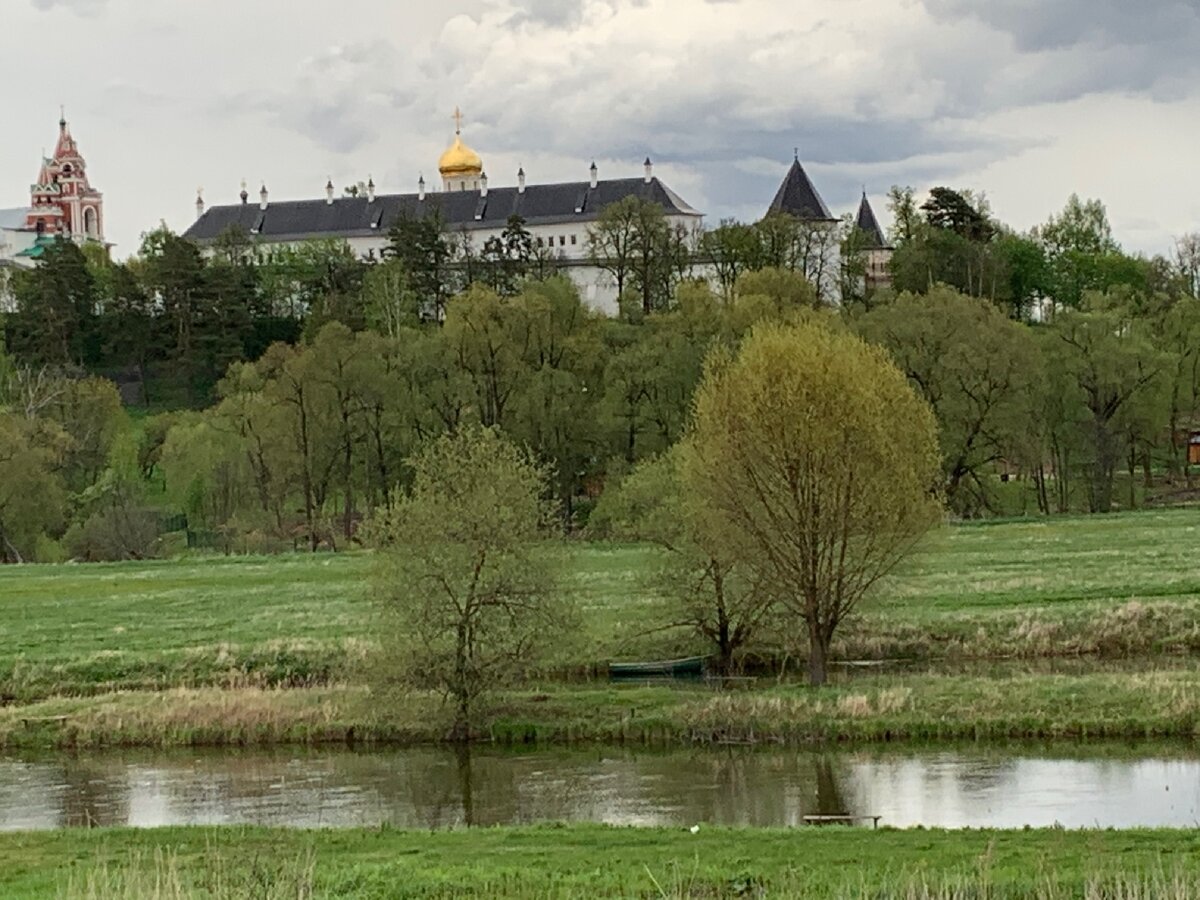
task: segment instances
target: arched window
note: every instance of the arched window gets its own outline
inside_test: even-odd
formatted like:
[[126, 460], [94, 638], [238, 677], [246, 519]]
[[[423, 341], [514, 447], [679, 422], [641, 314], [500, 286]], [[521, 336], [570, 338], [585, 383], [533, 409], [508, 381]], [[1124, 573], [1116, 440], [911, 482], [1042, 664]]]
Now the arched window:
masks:
[[36, 223], [36, 231], [39, 236], [44, 235], [46, 228], [46, 224], [45, 219], [39, 218]]
[[99, 236], [98, 231], [98, 217], [95, 208], [91, 207], [87, 207], [84, 212], [84, 226], [85, 234], [91, 238], [96, 238]]

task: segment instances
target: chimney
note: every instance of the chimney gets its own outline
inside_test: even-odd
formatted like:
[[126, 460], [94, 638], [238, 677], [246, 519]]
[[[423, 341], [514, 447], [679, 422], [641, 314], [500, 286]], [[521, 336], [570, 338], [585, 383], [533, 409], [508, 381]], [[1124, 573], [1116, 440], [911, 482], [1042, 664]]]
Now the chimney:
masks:
[[375, 184], [372, 177], [369, 175], [367, 186], [367, 195], [368, 203], [373, 203], [375, 200]]
[[481, 198], [486, 198], [488, 193], [488, 180], [486, 172], [481, 173], [480, 186], [480, 194]]
[[418, 187], [418, 197], [419, 201], [424, 201], [426, 194], [426, 184], [423, 175], [419, 178]]
[[644, 180], [646, 184], [652, 183], [653, 175], [653, 165], [650, 158], [646, 157], [644, 164], [644, 171], [645, 173]]
[[259, 195], [260, 197], [260, 210], [266, 210], [268, 207], [268, 200], [269, 194], [264, 182], [260, 189]]
[[241, 182], [241, 190], [239, 196], [242, 204], [244, 205], [248, 203], [249, 194], [247, 190], [247, 184], [245, 178]]
[[205, 204], [203, 198], [203, 189], [198, 187], [195, 204], [196, 210], [196, 215], [197, 219], [201, 218], [204, 214], [205, 210]]
[[330, 176], [325, 187], [326, 191], [326, 199], [327, 205], [332, 205], [334, 202], [334, 195], [335, 189]]
[[526, 175], [522, 166], [518, 171], [517, 175], [518, 179], [518, 193], [522, 195], [525, 191], [526, 183]]
[[598, 185], [598, 169], [595, 161], [593, 161], [590, 168], [590, 188], [595, 189]]

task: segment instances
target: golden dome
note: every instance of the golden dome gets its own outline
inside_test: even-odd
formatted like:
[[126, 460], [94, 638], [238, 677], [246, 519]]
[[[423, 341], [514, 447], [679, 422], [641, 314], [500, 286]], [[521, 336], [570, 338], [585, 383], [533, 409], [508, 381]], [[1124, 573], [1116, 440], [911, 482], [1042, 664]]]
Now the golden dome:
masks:
[[483, 170], [483, 164], [479, 155], [463, 143], [460, 135], [456, 134], [453, 145], [442, 154], [439, 160], [439, 169], [443, 177], [467, 175], [480, 175]]

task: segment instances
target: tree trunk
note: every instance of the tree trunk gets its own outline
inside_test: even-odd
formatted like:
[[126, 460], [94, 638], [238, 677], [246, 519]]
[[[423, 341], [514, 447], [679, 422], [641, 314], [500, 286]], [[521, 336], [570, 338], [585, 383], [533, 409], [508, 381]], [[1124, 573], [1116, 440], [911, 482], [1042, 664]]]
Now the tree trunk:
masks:
[[460, 622], [457, 629], [454, 694], [457, 701], [457, 712], [452, 734], [453, 739], [459, 741], [470, 741], [470, 689], [467, 670], [468, 662], [467, 627], [465, 622]]
[[828, 641], [824, 637], [817, 622], [809, 622], [809, 653], [808, 666], [809, 682], [811, 686], [823, 686], [827, 680]]

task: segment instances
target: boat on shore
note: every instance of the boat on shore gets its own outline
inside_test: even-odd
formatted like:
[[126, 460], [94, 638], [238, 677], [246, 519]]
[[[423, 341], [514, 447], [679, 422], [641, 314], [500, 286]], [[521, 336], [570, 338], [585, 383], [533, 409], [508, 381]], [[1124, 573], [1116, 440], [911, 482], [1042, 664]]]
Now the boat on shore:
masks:
[[697, 656], [680, 659], [638, 662], [610, 662], [608, 667], [610, 680], [621, 680], [659, 678], [703, 678], [706, 656]]

